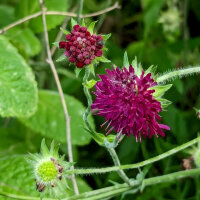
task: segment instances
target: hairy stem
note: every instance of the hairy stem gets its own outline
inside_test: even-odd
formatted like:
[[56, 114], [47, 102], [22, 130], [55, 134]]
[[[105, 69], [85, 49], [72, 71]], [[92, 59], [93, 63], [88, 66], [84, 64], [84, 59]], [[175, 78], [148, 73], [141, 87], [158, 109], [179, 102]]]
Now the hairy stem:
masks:
[[158, 77], [156, 81], [159, 83], [166, 82], [176, 78], [181, 78], [188, 75], [192, 75], [196, 73], [200, 73], [200, 66], [195, 66], [197, 67], [193, 67], [185, 68], [181, 69], [170, 72], [169, 72]]
[[[51, 56], [51, 52], [50, 50], [48, 34], [46, 20], [45, 12], [45, 8], [43, 0], [39, 0], [39, 2], [41, 6], [42, 14], [42, 18], [44, 30], [44, 36], [46, 45], [47, 53], [47, 61], [49, 64], [53, 73], [59, 93], [61, 100], [65, 117], [66, 125], [66, 137], [67, 141], [68, 151], [69, 162], [73, 162], [72, 146], [71, 141], [71, 137], [70, 122], [70, 118], [65, 100], [64, 95], [59, 78], [54, 64]], [[72, 173], [72, 177], [71, 177], [75, 193], [75, 194], [79, 194], [78, 189], [78, 188], [75, 177]], [[73, 165], [70, 169], [74, 169]]]
[[[121, 194], [122, 192], [129, 191], [134, 189], [138, 189], [141, 187], [141, 183], [143, 188], [149, 186], [157, 184], [163, 184], [161, 183], [171, 182], [188, 177], [196, 176], [200, 175], [200, 168], [196, 169], [186, 170], [172, 173], [165, 175], [144, 179], [142, 183], [138, 181], [133, 181], [134, 185], [133, 183], [130, 187], [127, 183], [122, 184], [118, 184], [113, 186], [108, 187], [83, 193], [75, 196], [68, 197], [61, 200], [80, 200], [78, 199], [85, 200], [96, 200], [115, 196]], [[5, 192], [0, 191], [0, 195], [20, 200], [40, 200], [40, 198], [39, 197], [35, 197], [16, 195]], [[52, 200], [54, 199], [45, 198], [45, 200]]]
[[[115, 148], [107, 148], [107, 149], [111, 156], [115, 166], [118, 167], [120, 166], [120, 161], [115, 150], [113, 149]], [[125, 173], [122, 169], [121, 169], [117, 171], [118, 175], [122, 178], [123, 181], [129, 185], [130, 185], [130, 183], [129, 179]]]
[[83, 78], [83, 86], [84, 84], [83, 88], [85, 96], [86, 96], [88, 105], [86, 110], [83, 116], [83, 119], [88, 129], [92, 135], [92, 136], [95, 140], [96, 141], [100, 143], [103, 142], [99, 136], [97, 134], [88, 121], [88, 117], [91, 110], [92, 100], [91, 94], [90, 93], [87, 87], [86, 87], [90, 73], [89, 69], [87, 68], [85, 68], [85, 74]]
[[200, 136], [186, 143], [168, 151], [155, 157], [149, 159], [138, 163], [133, 164], [129, 164], [117, 166], [95, 169], [80, 169], [68, 170], [68, 172], [66, 173], [73, 174], [71, 173], [78, 174], [91, 174], [96, 173], [96, 174], [100, 173], [104, 173], [116, 171], [121, 169], [125, 170], [129, 169], [133, 169], [145, 166], [146, 165], [151, 164], [165, 158], [170, 156], [182, 150], [191, 146], [200, 141]]

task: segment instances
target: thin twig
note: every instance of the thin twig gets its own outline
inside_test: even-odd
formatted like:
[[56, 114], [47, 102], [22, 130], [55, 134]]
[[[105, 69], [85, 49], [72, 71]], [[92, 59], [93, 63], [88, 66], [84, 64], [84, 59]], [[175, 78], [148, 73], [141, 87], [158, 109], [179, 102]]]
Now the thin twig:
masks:
[[[8, 30], [12, 28], [29, 20], [37, 17], [43, 14], [41, 13], [43, 12], [37, 12], [37, 13], [30, 15], [15, 22], [7, 26], [0, 30], [0, 34], [2, 34], [6, 32]], [[120, 6], [117, 1], [114, 5], [106, 9], [96, 12], [89, 14], [81, 15], [80, 18], [85, 18], [97, 16], [111, 11], [115, 9], [120, 9]], [[45, 15], [57, 15], [73, 17], [77, 17], [77, 15], [76, 13], [68, 12], [51, 11], [50, 11], [44, 11]]]
[[[61, 40], [63, 33], [61, 29], [56, 37], [55, 42], [59, 42]], [[66, 29], [69, 19], [70, 19], [69, 16], [67, 16], [64, 21], [61, 27], [64, 29]], [[55, 52], [57, 47], [54, 45], [53, 45], [51, 49], [51, 56], [53, 56]], [[73, 13], [75, 11], [77, 6], [74, 6], [72, 10]]]
[[[73, 162], [72, 148], [71, 141], [70, 124], [70, 119], [67, 108], [66, 103], [64, 97], [64, 95], [59, 78], [55, 68], [55, 66], [52, 59], [50, 49], [48, 36], [46, 20], [45, 12], [45, 8], [43, 0], [39, 0], [41, 6], [42, 14], [42, 18], [44, 30], [44, 35], [47, 51], [47, 61], [49, 64], [53, 73], [56, 83], [60, 96], [64, 112], [65, 116], [66, 124], [66, 132], [68, 148], [68, 152], [69, 162]], [[78, 189], [77, 183], [76, 182], [74, 174], [71, 178], [72, 180], [75, 193], [77, 195], [79, 194]], [[75, 168], [72, 165], [71, 169]]]

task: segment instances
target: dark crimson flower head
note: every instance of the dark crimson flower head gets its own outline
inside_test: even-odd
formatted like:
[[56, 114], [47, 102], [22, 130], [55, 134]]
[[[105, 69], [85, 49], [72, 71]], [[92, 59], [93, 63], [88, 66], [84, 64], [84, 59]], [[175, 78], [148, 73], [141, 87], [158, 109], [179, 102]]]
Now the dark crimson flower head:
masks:
[[171, 130], [167, 125], [157, 123], [161, 120], [161, 118], [158, 113], [162, 111], [161, 103], [154, 98], [153, 94], [155, 90], [150, 88], [158, 85], [151, 76], [151, 73], [145, 74], [143, 70], [140, 76], [136, 75], [132, 66], [130, 66], [128, 71], [124, 66], [122, 70], [118, 68], [112, 70], [106, 69], [107, 74], [103, 75], [99, 75], [102, 81], [98, 81], [95, 86], [96, 90], [97, 91], [93, 93], [97, 96], [92, 105], [92, 110], [98, 112], [97, 114], [105, 117], [105, 122], [101, 126], [107, 125], [106, 129], [108, 135], [112, 130], [119, 132], [128, 136], [133, 135], [136, 139], [136, 141], [140, 140], [141, 142], [141, 137], [147, 137], [151, 138], [153, 135], [165, 137], [165, 135], [162, 129]]
[[77, 24], [73, 26], [73, 31], [72, 29], [71, 33], [66, 35], [66, 41], [61, 41], [59, 44], [59, 48], [64, 48], [66, 57], [68, 57], [70, 62], [75, 63], [78, 68], [81, 68], [85, 66], [85, 65], [89, 65], [95, 58], [96, 57], [101, 57], [103, 53], [102, 50], [104, 45], [103, 41], [103, 37], [100, 35], [91, 34], [86, 27], [82, 26], [81, 26]]

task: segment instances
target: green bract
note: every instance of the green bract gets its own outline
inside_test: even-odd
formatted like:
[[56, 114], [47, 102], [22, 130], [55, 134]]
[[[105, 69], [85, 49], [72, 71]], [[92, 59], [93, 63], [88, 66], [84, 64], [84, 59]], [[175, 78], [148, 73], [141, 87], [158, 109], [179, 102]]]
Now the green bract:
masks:
[[48, 195], [46, 194], [50, 194], [56, 197], [58, 196], [68, 187], [66, 182], [67, 174], [67, 170], [70, 169], [71, 164], [67, 162], [64, 161], [64, 156], [60, 157], [58, 153], [58, 146], [54, 146], [54, 140], [51, 144], [51, 146], [49, 150], [47, 146], [46, 147], [45, 141], [43, 138], [41, 145], [41, 153], [39, 154], [30, 154], [30, 155], [27, 160], [32, 166], [35, 179], [36, 183], [36, 189], [41, 193], [41, 197]]

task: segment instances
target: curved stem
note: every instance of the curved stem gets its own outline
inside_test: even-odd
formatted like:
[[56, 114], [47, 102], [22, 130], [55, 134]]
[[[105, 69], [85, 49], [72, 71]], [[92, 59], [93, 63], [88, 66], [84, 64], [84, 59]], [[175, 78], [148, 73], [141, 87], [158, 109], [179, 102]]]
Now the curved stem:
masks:
[[103, 168], [95, 169], [80, 169], [68, 170], [68, 172], [66, 173], [73, 174], [83, 174], [104, 173], [116, 171], [121, 169], [125, 170], [138, 168], [153, 163], [170, 156], [182, 150], [191, 146], [200, 141], [200, 136], [186, 143], [168, 151], [155, 157], [149, 159], [138, 163], [133, 164], [129, 164], [117, 166]]
[[196, 73], [200, 73], [200, 66], [195, 66], [197, 67], [193, 67], [185, 68], [181, 69], [170, 72], [169, 72], [158, 77], [156, 81], [159, 83], [166, 82], [179, 77], [180, 78], [185, 77], [183, 76], [191, 75]]
[[[135, 183], [131, 186], [125, 183], [123, 184], [119, 184], [112, 186], [108, 187], [83, 193], [75, 196], [68, 197], [61, 200], [80, 200], [78, 199], [87, 200], [94, 200], [111, 197], [114, 196], [121, 194], [123, 192], [135, 189], [139, 189], [141, 187], [141, 183], [138, 181], [132, 181]], [[147, 186], [169, 182], [173, 182], [173, 181], [189, 177], [200, 175], [200, 167], [196, 169], [186, 170], [172, 173], [165, 175], [149, 178], [143, 180], [142, 185], [143, 188]], [[16, 195], [5, 192], [0, 191], [0, 195], [4, 196], [9, 197], [20, 200], [40, 200], [40, 198], [39, 197], [35, 197]], [[54, 200], [48, 198], [44, 200]]]
[[[120, 162], [115, 150], [113, 149], [115, 148], [107, 148], [107, 149], [111, 156], [116, 167], [118, 166], [119, 167], [120, 166]], [[119, 176], [123, 179], [121, 180], [125, 180], [123, 181], [129, 185], [130, 185], [130, 183], [129, 179], [123, 170], [122, 171], [121, 169], [117, 171]]]

